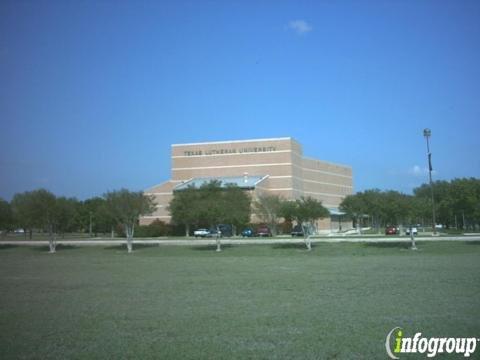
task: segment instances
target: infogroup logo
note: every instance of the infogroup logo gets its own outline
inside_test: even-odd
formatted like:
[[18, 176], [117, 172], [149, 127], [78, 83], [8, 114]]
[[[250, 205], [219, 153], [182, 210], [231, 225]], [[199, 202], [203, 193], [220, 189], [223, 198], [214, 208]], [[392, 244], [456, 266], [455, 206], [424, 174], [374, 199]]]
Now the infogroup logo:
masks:
[[438, 354], [445, 353], [451, 354], [454, 353], [468, 357], [475, 352], [477, 344], [480, 340], [474, 337], [470, 338], [447, 338], [429, 337], [431, 338], [422, 337], [422, 332], [417, 332], [413, 337], [405, 337], [402, 328], [398, 327], [394, 327], [387, 335], [385, 345], [388, 356], [392, 359], [399, 359], [399, 355], [405, 353], [412, 353], [427, 354], [427, 357], [432, 358]]

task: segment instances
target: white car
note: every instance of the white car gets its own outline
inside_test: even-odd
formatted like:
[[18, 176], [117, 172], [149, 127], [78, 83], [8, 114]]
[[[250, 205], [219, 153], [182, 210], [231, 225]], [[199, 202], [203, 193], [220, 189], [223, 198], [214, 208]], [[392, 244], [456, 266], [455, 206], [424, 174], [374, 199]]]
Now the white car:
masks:
[[206, 237], [210, 235], [210, 231], [207, 229], [201, 228], [203, 229], [198, 229], [194, 231], [194, 235], [196, 238], [199, 237]]
[[[418, 231], [416, 227], [412, 227], [412, 229], [411, 227], [413, 235], [415, 235], [415, 237], [418, 233]], [[410, 229], [408, 226], [405, 231], [406, 236], [407, 235], [410, 235]]]

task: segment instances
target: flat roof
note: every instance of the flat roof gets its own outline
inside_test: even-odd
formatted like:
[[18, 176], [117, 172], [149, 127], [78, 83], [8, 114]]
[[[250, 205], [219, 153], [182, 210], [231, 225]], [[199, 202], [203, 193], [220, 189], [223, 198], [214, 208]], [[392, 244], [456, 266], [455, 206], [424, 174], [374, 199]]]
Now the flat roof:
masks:
[[267, 141], [276, 141], [287, 140], [291, 140], [296, 141], [291, 137], [281, 137], [279, 138], [268, 138], [256, 139], [234, 140], [225, 141], [203, 142], [191, 143], [173, 144], [170, 146], [175, 147], [184, 146], [201, 145], [217, 144], [234, 143], [252, 142]]
[[322, 160], [307, 156], [302, 155], [302, 159], [315, 161], [322, 162], [327, 164], [336, 166], [340, 167], [344, 167], [349, 168], [353, 170], [352, 166], [340, 163], [336, 163], [329, 161]]
[[339, 216], [347, 214], [346, 213], [342, 211], [337, 208], [328, 208], [330, 215], [335, 215]]
[[198, 188], [212, 181], [220, 181], [220, 187], [224, 187], [228, 185], [234, 185], [240, 188], [246, 188], [250, 189], [255, 187], [259, 182], [263, 180], [267, 176], [249, 175], [242, 176], [220, 177], [197, 177], [189, 180], [176, 186], [173, 190], [183, 190], [191, 186]]

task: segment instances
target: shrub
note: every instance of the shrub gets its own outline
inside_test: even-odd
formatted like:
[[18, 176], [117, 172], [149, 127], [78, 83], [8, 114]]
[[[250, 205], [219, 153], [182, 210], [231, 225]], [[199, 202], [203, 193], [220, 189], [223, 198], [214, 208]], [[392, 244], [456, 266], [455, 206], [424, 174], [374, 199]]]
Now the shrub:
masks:
[[172, 232], [171, 226], [162, 221], [157, 219], [148, 225], [138, 226], [135, 228], [134, 237], [157, 237], [170, 235]]

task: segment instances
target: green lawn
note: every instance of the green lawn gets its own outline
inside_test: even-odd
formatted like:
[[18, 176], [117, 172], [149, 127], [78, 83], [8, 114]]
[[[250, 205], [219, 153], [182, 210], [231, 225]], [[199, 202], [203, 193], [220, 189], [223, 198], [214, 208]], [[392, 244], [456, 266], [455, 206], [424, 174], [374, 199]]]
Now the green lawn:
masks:
[[[420, 242], [417, 253], [407, 249], [407, 244], [319, 244], [309, 253], [301, 246], [272, 245], [224, 246], [224, 251], [218, 254], [209, 247], [185, 247], [165, 246], [139, 247], [130, 255], [121, 247], [59, 247], [57, 255], [48, 254], [45, 248], [0, 246], [0, 359], [33, 358], [190, 359], [194, 358], [213, 359], [250, 358], [275, 359], [386, 359], [384, 344], [386, 335], [395, 326], [401, 326], [408, 336], [420, 330], [425, 336], [480, 337], [480, 243]], [[479, 358], [478, 348], [472, 358]]]

